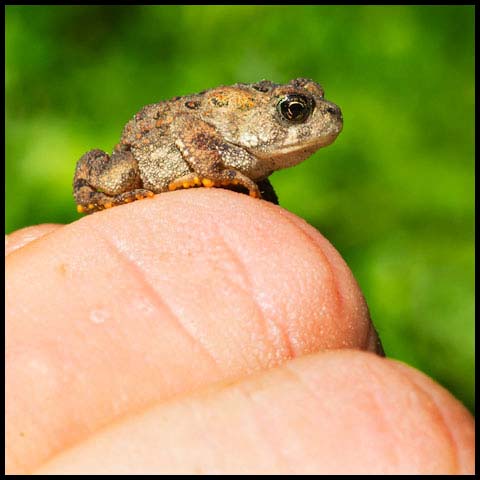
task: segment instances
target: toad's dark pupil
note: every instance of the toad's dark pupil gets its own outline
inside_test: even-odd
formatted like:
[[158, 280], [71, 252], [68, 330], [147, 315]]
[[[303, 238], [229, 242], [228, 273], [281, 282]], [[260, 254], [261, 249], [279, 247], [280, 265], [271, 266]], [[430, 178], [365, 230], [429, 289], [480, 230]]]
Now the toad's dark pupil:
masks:
[[305, 107], [306, 106], [301, 103], [297, 102], [291, 102], [288, 106], [289, 115], [293, 118], [297, 118], [302, 115], [305, 108]]
[[280, 101], [279, 105], [279, 109], [281, 114], [286, 120], [297, 123], [305, 121], [308, 116], [310, 112], [310, 107], [307, 99], [301, 96], [293, 95], [287, 97]]

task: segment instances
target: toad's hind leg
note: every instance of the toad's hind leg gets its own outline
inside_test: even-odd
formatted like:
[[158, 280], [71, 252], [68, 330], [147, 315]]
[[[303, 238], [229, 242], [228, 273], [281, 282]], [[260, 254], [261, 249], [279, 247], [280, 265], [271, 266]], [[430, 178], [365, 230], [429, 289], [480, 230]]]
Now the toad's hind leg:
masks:
[[81, 213], [89, 213], [143, 198], [153, 196], [153, 192], [143, 189], [137, 162], [131, 152], [115, 152], [110, 156], [101, 150], [95, 149], [84, 154], [77, 163], [73, 186], [74, 195], [77, 205], [77, 210]]

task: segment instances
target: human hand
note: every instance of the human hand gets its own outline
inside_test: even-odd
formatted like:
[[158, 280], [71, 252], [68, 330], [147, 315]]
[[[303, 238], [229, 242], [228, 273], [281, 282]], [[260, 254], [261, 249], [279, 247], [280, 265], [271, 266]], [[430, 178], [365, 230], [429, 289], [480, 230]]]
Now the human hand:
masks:
[[312, 227], [279, 207], [221, 189], [196, 189], [170, 193], [95, 214], [66, 226], [46, 225], [18, 231], [8, 237], [6, 265], [7, 290], [6, 363], [7, 473], [425, 473], [474, 473], [474, 419], [456, 399], [426, 376], [400, 363], [377, 356], [378, 343], [363, 297], [350, 271], [335, 249]]

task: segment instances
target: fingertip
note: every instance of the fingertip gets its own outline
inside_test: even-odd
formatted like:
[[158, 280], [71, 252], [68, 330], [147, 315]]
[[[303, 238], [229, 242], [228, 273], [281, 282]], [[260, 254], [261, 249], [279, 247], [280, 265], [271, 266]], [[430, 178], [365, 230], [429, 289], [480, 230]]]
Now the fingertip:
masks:
[[[139, 265], [152, 285], [160, 285], [168, 278], [171, 288], [167, 284], [169, 298], [180, 298], [182, 316], [199, 318], [199, 302], [194, 298], [201, 293], [210, 310], [201, 310], [204, 317], [215, 316], [219, 331], [224, 330], [223, 325], [232, 321], [232, 310], [237, 317], [243, 307], [253, 319], [246, 328], [260, 327], [275, 343], [275, 348], [286, 358], [327, 348], [356, 348], [377, 350], [378, 344], [371, 339], [376, 335], [372, 329], [367, 305], [353, 274], [335, 248], [313, 227], [280, 207], [223, 189], [205, 189], [201, 188], [171, 192], [155, 196], [153, 200], [137, 202], [98, 213], [83, 219], [82, 231], [99, 232], [135, 264]], [[188, 285], [192, 303], [181, 291], [184, 284]]]

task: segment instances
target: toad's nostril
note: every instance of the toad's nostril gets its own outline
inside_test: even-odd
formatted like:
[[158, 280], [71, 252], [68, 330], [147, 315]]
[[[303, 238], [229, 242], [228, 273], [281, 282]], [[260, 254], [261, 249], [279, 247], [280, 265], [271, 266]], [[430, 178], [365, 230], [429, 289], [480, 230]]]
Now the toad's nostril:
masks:
[[328, 106], [326, 109], [327, 112], [333, 115], [340, 115], [340, 111], [339, 107], [335, 106], [331, 105], [333, 106]]

